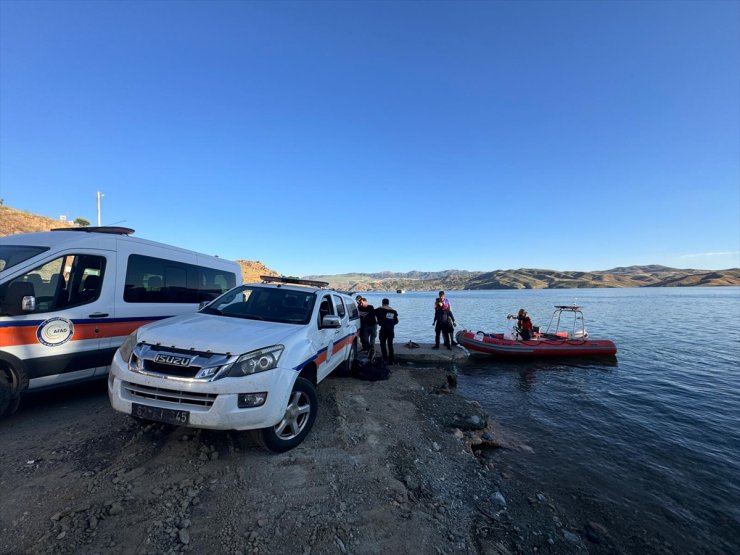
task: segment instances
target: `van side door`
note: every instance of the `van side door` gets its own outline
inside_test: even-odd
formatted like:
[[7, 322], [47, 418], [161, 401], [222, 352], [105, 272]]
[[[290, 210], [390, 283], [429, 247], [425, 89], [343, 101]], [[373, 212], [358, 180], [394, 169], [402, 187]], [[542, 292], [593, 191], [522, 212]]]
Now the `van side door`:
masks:
[[11, 287], [14, 282], [30, 282], [36, 305], [33, 311], [13, 316], [13, 335], [9, 339], [8, 352], [22, 361], [30, 382], [30, 389], [85, 379], [106, 371], [112, 359], [112, 352], [101, 348], [107, 332], [105, 323], [112, 315], [115, 268], [115, 255], [110, 251], [83, 249], [76, 249], [56, 254], [44, 263], [9, 280], [1, 287]]

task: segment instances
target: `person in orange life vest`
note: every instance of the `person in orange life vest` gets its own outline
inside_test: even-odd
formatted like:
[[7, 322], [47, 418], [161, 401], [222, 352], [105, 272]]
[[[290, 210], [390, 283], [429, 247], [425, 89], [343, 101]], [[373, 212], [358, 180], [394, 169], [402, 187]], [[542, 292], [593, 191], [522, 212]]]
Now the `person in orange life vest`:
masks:
[[[451, 305], [449, 301], [446, 297], [444, 291], [439, 291], [438, 297], [435, 301], [435, 312], [437, 308], [437, 303], [442, 303], [442, 307], [447, 310], [451, 310]], [[453, 335], [451, 335], [450, 339], [453, 346], [457, 345]]]
[[532, 322], [525, 309], [521, 308], [519, 311], [517, 317], [517, 325], [519, 334], [522, 340], [527, 340], [531, 339], [533, 328]]
[[438, 349], [440, 341], [440, 333], [442, 333], [445, 346], [451, 350], [451, 336], [455, 325], [455, 320], [451, 310], [444, 308], [444, 304], [442, 300], [438, 299], [435, 304], [435, 316], [433, 324], [435, 327], [435, 345], [432, 349]]

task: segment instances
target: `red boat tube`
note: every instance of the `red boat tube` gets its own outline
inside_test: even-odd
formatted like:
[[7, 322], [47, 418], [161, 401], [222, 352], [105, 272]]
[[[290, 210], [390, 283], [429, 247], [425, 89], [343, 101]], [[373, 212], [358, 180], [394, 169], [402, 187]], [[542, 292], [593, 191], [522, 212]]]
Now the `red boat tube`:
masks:
[[611, 340], [589, 339], [585, 338], [579, 339], [550, 339], [536, 338], [529, 340], [520, 340], [506, 339], [502, 333], [486, 334], [482, 332], [473, 332], [469, 330], [462, 330], [456, 334], [456, 341], [474, 354], [482, 354], [499, 357], [515, 358], [548, 357], [582, 357], [615, 356], [617, 352], [616, 346]]

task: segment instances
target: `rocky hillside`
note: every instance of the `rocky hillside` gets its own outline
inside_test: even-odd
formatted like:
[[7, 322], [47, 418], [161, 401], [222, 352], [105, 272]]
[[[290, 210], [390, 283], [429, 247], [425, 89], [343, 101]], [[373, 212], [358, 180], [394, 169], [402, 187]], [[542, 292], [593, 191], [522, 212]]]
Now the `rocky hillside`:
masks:
[[0, 236], [4, 236], [23, 233], [47, 231], [53, 228], [70, 227], [75, 227], [74, 224], [42, 216], [0, 205]]
[[357, 291], [392, 291], [397, 289], [423, 291], [444, 290], [525, 289], [594, 288], [636, 287], [666, 287], [740, 285], [740, 268], [716, 271], [672, 268], [656, 265], [622, 267], [604, 271], [582, 272], [564, 272], [542, 269], [499, 270], [488, 272], [473, 272], [450, 270], [442, 272], [410, 272], [406, 274], [390, 273], [325, 275], [306, 277], [330, 282], [333, 287]]
[[262, 275], [275, 276], [281, 275], [279, 273], [266, 267], [261, 261], [235, 260], [240, 265], [244, 282], [246, 283], [255, 282], [259, 282]]
[[[77, 227], [73, 224], [68, 223], [8, 207], [0, 205], [0, 237], [14, 234], [47, 231], [54, 228], [69, 227]], [[264, 275], [278, 276], [280, 274], [266, 267], [261, 261], [237, 260], [241, 268], [244, 282], [252, 282], [259, 281], [259, 276]]]

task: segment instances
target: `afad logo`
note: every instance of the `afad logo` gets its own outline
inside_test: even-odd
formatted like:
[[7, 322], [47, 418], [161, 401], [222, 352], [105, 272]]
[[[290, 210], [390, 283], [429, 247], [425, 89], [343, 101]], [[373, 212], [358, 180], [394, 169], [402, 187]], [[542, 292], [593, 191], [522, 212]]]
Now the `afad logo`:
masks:
[[39, 342], [44, 345], [52, 347], [61, 345], [67, 342], [72, 336], [74, 332], [74, 327], [73, 322], [67, 319], [59, 317], [53, 317], [41, 323], [37, 329], [36, 335]]

